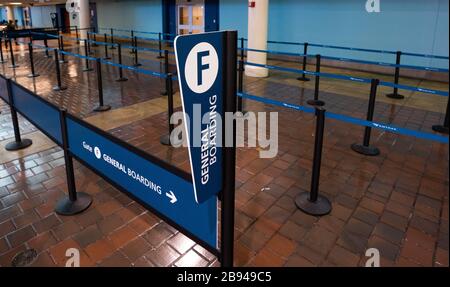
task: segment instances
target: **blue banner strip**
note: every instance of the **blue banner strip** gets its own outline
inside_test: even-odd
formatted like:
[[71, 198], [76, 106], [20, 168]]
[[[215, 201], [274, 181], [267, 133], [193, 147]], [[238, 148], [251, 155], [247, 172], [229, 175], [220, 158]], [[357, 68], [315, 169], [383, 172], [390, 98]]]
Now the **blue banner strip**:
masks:
[[398, 84], [396, 84], [388, 82], [382, 82], [384, 81], [380, 82], [380, 85], [383, 86], [401, 89], [430, 94], [449, 97], [449, 93], [447, 92], [436, 90], [422, 88], [418, 87], [414, 87]]
[[[444, 136], [435, 135], [435, 134], [421, 132], [407, 129], [391, 125], [363, 120], [352, 117], [334, 113], [326, 112], [326, 116], [329, 118], [353, 124], [361, 126], [384, 130], [390, 132], [403, 135], [412, 136], [418, 138], [434, 141], [447, 144], [449, 143], [449, 138]], [[281, 107], [288, 108], [296, 110], [314, 114], [315, 113], [315, 109], [308, 107], [292, 104], [270, 99], [244, 93], [238, 93], [237, 95], [243, 98]]]

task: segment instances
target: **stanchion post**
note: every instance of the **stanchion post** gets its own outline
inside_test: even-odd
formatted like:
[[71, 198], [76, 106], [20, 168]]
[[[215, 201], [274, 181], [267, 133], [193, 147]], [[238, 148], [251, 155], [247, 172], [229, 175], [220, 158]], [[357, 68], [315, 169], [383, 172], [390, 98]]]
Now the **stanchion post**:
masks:
[[88, 72], [93, 71], [93, 68], [90, 67], [90, 60], [86, 57], [89, 57], [89, 51], [88, 44], [88, 40], [85, 39], [84, 41], [85, 43], [84, 47], [85, 49], [85, 57], [86, 55], [85, 62], [85, 68], [83, 70], [84, 72]]
[[[307, 65], [307, 59], [308, 49], [309, 43], [305, 42], [304, 45], [304, 47], [302, 59], [302, 70], [305, 71], [306, 71]], [[304, 73], [301, 75], [303, 76], [296, 78], [300, 81], [310, 81], [310, 79], [306, 77], [306, 74]]]
[[[65, 51], [64, 48], [64, 40], [63, 35], [61, 35], [59, 36], [60, 42], [60, 50], [64, 52]], [[63, 53], [61, 53], [61, 56], [60, 63], [67, 63], [67, 62], [65, 58], [65, 54]]]
[[161, 59], [165, 56], [162, 55], [162, 34], [160, 31], [158, 34], [158, 44], [159, 54], [157, 58], [160, 59]]
[[112, 50], [116, 49], [114, 39], [114, 29], [112, 28], [110, 29], [111, 35], [110, 40], [112, 45], [111, 45], [110, 49]]
[[446, 112], [443, 125], [435, 125], [432, 127], [433, 131], [434, 131], [445, 134], [449, 134], [449, 102], [448, 100], [447, 105]]
[[29, 51], [29, 55], [30, 67], [31, 73], [26, 77], [31, 78], [39, 77], [40, 75], [35, 73], [34, 59], [33, 52], [33, 45], [30, 41], [28, 44]]
[[172, 80], [173, 75], [171, 73], [167, 73], [169, 74], [166, 74], [166, 81], [168, 100], [168, 121], [169, 133], [166, 135], [162, 136], [160, 140], [161, 144], [168, 146], [171, 146], [171, 136], [174, 129], [174, 125], [171, 123], [171, 119], [174, 111], [173, 102], [173, 78]]
[[[131, 30], [131, 35], [132, 46], [133, 48], [134, 46], [134, 41], [135, 37], [134, 36], [134, 30]], [[136, 49], [132, 48], [130, 52], [131, 54], [135, 53], [135, 50]]]
[[15, 61], [14, 52], [13, 50], [11, 38], [8, 38], [9, 46], [10, 50], [11, 64], [9, 67], [14, 69], [19, 67], [19, 65], [16, 65]]
[[58, 201], [55, 207], [55, 212], [60, 215], [65, 216], [69, 216], [78, 214], [84, 211], [89, 208], [92, 203], [92, 197], [85, 193], [76, 191], [75, 178], [73, 164], [73, 159], [69, 151], [68, 134], [67, 130], [66, 115], [66, 110], [60, 110], [60, 121], [62, 137], [62, 146], [64, 154], [66, 174], [68, 191], [68, 195]]
[[32, 140], [28, 139], [22, 139], [21, 137], [18, 119], [17, 112], [15, 108], [14, 99], [13, 95], [12, 94], [12, 84], [10, 79], [7, 79], [7, 90], [9, 101], [10, 108], [13, 127], [15, 139], [15, 141], [13, 142], [8, 143], [4, 148], [8, 151], [15, 151], [19, 150], [24, 149], [32, 145]]
[[[164, 74], [168, 74], [169, 72], [169, 55], [168, 50], [165, 50], [164, 53], [164, 57], [163, 72]], [[161, 92], [161, 95], [167, 95], [168, 93], [168, 87], [167, 82], [166, 80], [165, 90]]]
[[49, 49], [47, 35], [43, 36], [45, 37], [44, 39], [45, 53], [45, 57], [49, 58], [52, 56], [49, 53]]
[[107, 39], [107, 35], [105, 32], [104, 37], [104, 45], [105, 55], [104, 59], [107, 60], [111, 59], [108, 54], [108, 48]]
[[[223, 187], [221, 195], [221, 244], [220, 248], [221, 252], [221, 267], [233, 267], [234, 249], [235, 210], [235, 183], [236, 161], [236, 120], [232, 119], [232, 127], [227, 127], [224, 120], [222, 124], [222, 130], [224, 134], [227, 128], [232, 128], [232, 146], [227, 145], [227, 141], [224, 135], [222, 140], [223, 148]], [[237, 32], [233, 31], [226, 34], [226, 46], [227, 60], [224, 67], [224, 74], [226, 82], [224, 97], [224, 114], [235, 114], [237, 105], [236, 93], [237, 91], [236, 74], [237, 64]]]
[[[401, 51], [397, 51], [396, 54], [396, 65], [395, 70], [394, 81], [395, 85], [398, 85], [399, 83], [400, 75], [400, 71], [401, 57], [402, 53]], [[404, 96], [398, 93], [398, 88], [396, 87], [394, 87], [394, 89], [393, 93], [385, 95], [389, 98], [396, 99], [404, 99]]]
[[122, 47], [120, 43], [118, 45], [117, 43], [118, 51], [118, 61], [120, 66], [119, 67], [119, 78], [115, 81], [122, 82], [129, 80], [123, 76], [122, 59]]
[[319, 194], [319, 188], [321, 164], [323, 144], [323, 140], [325, 123], [325, 109], [316, 106], [316, 126], [315, 141], [312, 173], [311, 186], [310, 192], [305, 192], [298, 195], [295, 200], [295, 204], [300, 210], [309, 215], [316, 216], [321, 216], [329, 214], [332, 208], [331, 202], [325, 197]]
[[91, 42], [90, 35], [91, 34], [87, 33], [87, 38], [84, 42], [84, 43], [87, 48], [87, 52], [85, 47], [85, 51], [86, 55], [90, 55], [94, 52], [91, 51]]
[[2, 64], [6, 62], [4, 58], [3, 49], [3, 39], [0, 38], [0, 64]]
[[53, 87], [53, 90], [56, 91], [62, 91], [67, 89], [67, 87], [62, 86], [61, 75], [60, 69], [59, 52], [57, 49], [54, 49], [54, 56], [56, 75], [57, 81], [57, 85]]
[[[363, 144], [354, 144], [351, 146], [352, 150], [358, 153], [368, 156], [377, 156], [380, 154], [380, 150], [375, 147], [370, 145], [371, 131], [371, 127], [365, 127], [365, 130]], [[379, 83], [379, 79], [372, 79], [371, 84], [370, 94], [369, 101], [367, 116], [367, 121], [373, 121], [374, 112], [375, 108], [377, 91]]]
[[[241, 58], [239, 61], [238, 72], [238, 93], [243, 93], [244, 71], [245, 70], [244, 66], [244, 62], [242, 52], [241, 54]], [[243, 106], [243, 98], [239, 96], [237, 100], [237, 111], [244, 113]]]
[[310, 105], [315, 106], [324, 106], [326, 102], [319, 100], [320, 86], [320, 81], [321, 61], [321, 55], [316, 55], [316, 70], [315, 83], [314, 98], [313, 100], [309, 100], [306, 102]]
[[101, 61], [98, 57], [96, 61], [97, 67], [97, 83], [99, 98], [99, 106], [93, 110], [97, 112], [102, 112], [110, 110], [112, 108], [108, 105], [104, 105], [103, 96], [103, 92], [102, 73], [102, 68]]
[[77, 38], [76, 43], [79, 44], [80, 44], [79, 37], [78, 25], [77, 27], [75, 24], [76, 40]]
[[92, 43], [92, 47], [97, 47], [98, 46], [96, 42], [97, 42], [97, 35], [95, 31], [94, 31], [92, 35], [93, 35], [93, 41], [95, 42]]
[[137, 38], [135, 35], [134, 39], [135, 45], [134, 44], [135, 49], [134, 58], [134, 65], [132, 66], [137, 67], [143, 65], [139, 63], [138, 56], [138, 47]]

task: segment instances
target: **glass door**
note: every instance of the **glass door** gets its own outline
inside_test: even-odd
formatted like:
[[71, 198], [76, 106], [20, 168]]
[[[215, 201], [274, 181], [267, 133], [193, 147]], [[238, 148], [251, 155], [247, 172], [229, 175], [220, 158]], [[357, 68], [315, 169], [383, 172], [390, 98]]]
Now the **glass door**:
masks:
[[188, 34], [193, 34], [200, 33], [204, 32], [204, 5], [179, 5], [177, 9], [177, 31], [179, 35]]

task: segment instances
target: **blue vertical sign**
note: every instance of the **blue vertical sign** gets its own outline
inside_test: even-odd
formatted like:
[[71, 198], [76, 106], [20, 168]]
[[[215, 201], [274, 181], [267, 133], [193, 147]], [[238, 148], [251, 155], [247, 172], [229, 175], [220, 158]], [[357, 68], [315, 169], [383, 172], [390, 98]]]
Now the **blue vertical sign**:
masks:
[[225, 50], [224, 45], [226, 32], [214, 32], [192, 35], [178, 36], [175, 40], [175, 49], [180, 90], [184, 115], [184, 122], [187, 134], [189, 155], [194, 186], [194, 192], [196, 203], [203, 203], [220, 192], [222, 188], [222, 129], [224, 86], [223, 81], [224, 77], [223, 72], [224, 58], [223, 54]]

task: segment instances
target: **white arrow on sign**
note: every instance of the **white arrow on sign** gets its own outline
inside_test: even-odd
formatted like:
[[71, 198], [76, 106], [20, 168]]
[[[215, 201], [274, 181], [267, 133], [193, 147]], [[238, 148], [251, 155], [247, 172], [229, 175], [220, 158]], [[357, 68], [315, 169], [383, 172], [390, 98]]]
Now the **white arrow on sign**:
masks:
[[171, 192], [166, 193], [166, 196], [170, 199], [172, 200], [169, 202], [173, 204], [177, 202], [177, 199], [174, 193], [172, 192], [174, 191], [169, 191]]

